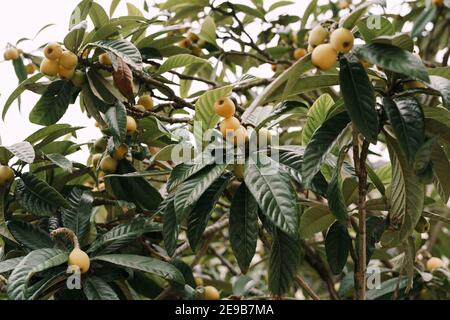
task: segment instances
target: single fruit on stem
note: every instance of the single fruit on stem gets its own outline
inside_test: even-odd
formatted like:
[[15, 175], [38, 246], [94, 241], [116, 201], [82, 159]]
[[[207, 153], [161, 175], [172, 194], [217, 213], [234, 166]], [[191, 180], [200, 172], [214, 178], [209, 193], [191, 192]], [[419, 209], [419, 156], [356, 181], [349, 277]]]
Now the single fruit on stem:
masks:
[[74, 248], [70, 254], [68, 260], [68, 265], [71, 266], [77, 266], [79, 269], [81, 273], [86, 273], [89, 269], [90, 265], [90, 261], [89, 257], [86, 252], [85, 252], [79, 248]]
[[230, 98], [226, 97], [222, 97], [217, 100], [214, 105], [215, 110], [216, 114], [220, 116], [225, 118], [229, 118], [233, 116], [235, 114], [236, 108], [234, 103]]
[[215, 287], [211, 286], [205, 286], [204, 289], [204, 299], [207, 300], [220, 300], [220, 294], [218, 290]]
[[107, 146], [107, 141], [104, 137], [97, 139], [94, 143], [93, 148], [96, 153], [103, 153], [105, 150]]
[[20, 54], [19, 50], [16, 48], [13, 47], [8, 49], [4, 52], [4, 59], [7, 60], [17, 60], [19, 58]]
[[234, 170], [233, 170], [235, 177], [239, 179], [239, 180], [243, 180], [244, 178], [245, 167], [244, 164], [234, 164]]
[[97, 168], [98, 166], [98, 164], [102, 156], [103, 155], [99, 153], [92, 155], [92, 164], [94, 168]]
[[73, 78], [75, 71], [74, 69], [67, 69], [61, 65], [59, 65], [58, 72], [59, 75], [61, 79], [66, 80], [70, 80]]
[[186, 38], [184, 39], [179, 42], [178, 41], [178, 46], [182, 48], [188, 48], [192, 45], [192, 41], [190, 39]]
[[297, 60], [298, 60], [304, 57], [307, 53], [307, 51], [303, 48], [298, 48], [294, 50], [293, 55], [294, 59]]
[[85, 82], [86, 76], [85, 78], [85, 73], [79, 70], [76, 70], [71, 80], [75, 87], [80, 88], [82, 87]]
[[99, 62], [104, 65], [112, 65], [112, 61], [108, 53], [104, 53], [99, 56]]
[[121, 144], [118, 148], [114, 150], [113, 154], [113, 158], [116, 160], [121, 160], [125, 159], [128, 153], [128, 148], [125, 144]]
[[59, 66], [57, 61], [44, 58], [40, 66], [40, 72], [45, 75], [47, 76], [51, 76], [52, 77], [57, 75], [59, 71]]
[[100, 169], [106, 173], [114, 173], [117, 171], [118, 163], [115, 159], [108, 155], [105, 155], [100, 162]]
[[221, 132], [223, 136], [229, 138], [233, 138], [234, 136], [234, 132], [238, 129], [239, 129], [241, 125], [240, 121], [236, 118], [232, 116], [232, 117], [227, 118], [222, 121], [219, 126]]
[[69, 51], [66, 51], [62, 53], [59, 59], [59, 64], [63, 67], [67, 69], [75, 69], [78, 63], [78, 56], [73, 53]]
[[154, 106], [154, 102], [152, 97], [149, 95], [143, 95], [138, 99], [138, 103], [136, 104], [144, 106], [146, 111], [147, 110], [150, 111]]
[[353, 47], [354, 41], [354, 37], [352, 33], [352, 32], [347, 29], [343, 28], [339, 28], [332, 32], [332, 33], [330, 37], [330, 44], [334, 47], [337, 52], [342, 53], [348, 53]]
[[319, 45], [323, 43], [328, 36], [329, 34], [327, 30], [323, 27], [320, 25], [318, 25], [312, 29], [309, 35], [308, 39], [308, 43], [312, 46], [314, 47]]
[[26, 65], [26, 68], [27, 74], [31, 75], [32, 74], [36, 71], [36, 66], [35, 68], [34, 64], [30, 63]]
[[313, 50], [312, 55], [312, 63], [318, 68], [322, 70], [327, 70], [334, 66], [336, 62], [337, 57], [337, 53], [333, 46], [330, 44], [322, 44], [318, 46]]
[[60, 58], [63, 52], [63, 50], [60, 44], [58, 43], [49, 43], [44, 49], [44, 55], [47, 59], [52, 60], [56, 60]]
[[0, 168], [0, 186], [3, 186], [12, 183], [14, 180], [14, 172], [10, 167], [1, 165]]
[[428, 232], [430, 228], [430, 224], [428, 220], [425, 217], [421, 216], [418, 222], [415, 227], [415, 230], [419, 233], [424, 233]]
[[429, 259], [426, 264], [426, 270], [431, 272], [432, 271], [438, 268], [440, 268], [444, 266], [443, 262], [440, 258], [434, 257], [433, 257]]
[[137, 128], [137, 124], [135, 120], [135, 119], [130, 116], [127, 116], [126, 130], [126, 134], [130, 136], [131, 135], [132, 135], [136, 132]]

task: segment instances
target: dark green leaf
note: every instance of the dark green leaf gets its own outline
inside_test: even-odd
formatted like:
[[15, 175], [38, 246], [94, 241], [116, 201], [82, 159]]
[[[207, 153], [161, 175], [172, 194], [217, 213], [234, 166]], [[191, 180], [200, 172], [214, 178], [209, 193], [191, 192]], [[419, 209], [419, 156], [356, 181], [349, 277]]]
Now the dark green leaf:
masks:
[[119, 298], [115, 292], [109, 284], [102, 279], [98, 277], [90, 275], [91, 276], [87, 277], [83, 283], [83, 291], [86, 296], [88, 300], [119, 300]]
[[327, 260], [331, 270], [336, 275], [341, 273], [346, 264], [350, 249], [352, 245], [352, 241], [350, 236], [345, 226], [338, 222], [335, 222], [330, 228], [327, 233], [325, 241], [325, 245]]
[[9, 230], [14, 237], [19, 243], [28, 248], [34, 250], [44, 248], [51, 248], [55, 245], [49, 234], [35, 225], [25, 222], [19, 220], [13, 221], [9, 221], [7, 225]]
[[69, 208], [61, 210], [61, 215], [63, 226], [73, 230], [81, 242], [87, 234], [89, 230], [90, 226], [90, 220], [93, 203], [94, 199], [90, 191], [84, 190], [80, 188], [74, 187], [67, 198], [70, 205]]

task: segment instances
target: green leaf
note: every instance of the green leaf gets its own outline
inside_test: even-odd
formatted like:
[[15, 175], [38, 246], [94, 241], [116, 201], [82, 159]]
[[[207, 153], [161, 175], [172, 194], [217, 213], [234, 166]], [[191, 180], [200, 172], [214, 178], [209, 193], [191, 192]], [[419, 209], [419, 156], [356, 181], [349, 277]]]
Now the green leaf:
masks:
[[28, 75], [23, 59], [20, 56], [19, 58], [15, 60], [14, 59], [12, 63], [17, 77], [19, 81], [19, 83], [21, 83], [27, 79]]
[[70, 207], [67, 200], [57, 191], [45, 181], [40, 179], [34, 175], [30, 173], [25, 173], [21, 175], [21, 179], [25, 185], [27, 189], [37, 197], [38, 197], [45, 201], [54, 206], [66, 208]]
[[280, 165], [272, 159], [262, 154], [253, 154], [245, 167], [245, 182], [249, 190], [257, 202], [263, 213], [274, 225], [287, 234], [291, 236], [296, 237], [298, 233], [299, 215], [299, 209], [297, 203], [297, 197], [289, 176], [286, 172], [282, 171]]
[[292, 238], [280, 231], [275, 231], [274, 238], [270, 255], [269, 268], [269, 290], [276, 295], [281, 295], [287, 292], [291, 287], [294, 281], [299, 263], [300, 259], [300, 246], [297, 240]]
[[59, 121], [66, 111], [69, 105], [74, 102], [73, 100], [73, 96], [78, 90], [71, 81], [58, 80], [53, 82], [52, 82], [29, 114], [29, 119], [32, 123], [45, 126], [52, 125]]
[[59, 167], [65, 171], [72, 173], [73, 169], [73, 165], [72, 161], [71, 161], [64, 156], [60, 154], [54, 153], [56, 154], [49, 154], [45, 156], [51, 161], [51, 162]]
[[73, 11], [71, 15], [69, 25], [69, 29], [72, 29], [73, 27], [81, 22], [86, 19], [92, 6], [93, 0], [82, 0]]
[[345, 102], [345, 106], [352, 122], [357, 128], [370, 142], [374, 142], [377, 140], [378, 132], [378, 117], [375, 108], [375, 96], [373, 87], [363, 66], [354, 56], [350, 56], [347, 60], [345, 56], [340, 59], [340, 87]]
[[40, 249], [30, 252], [25, 258], [24, 257], [11, 274], [8, 280], [7, 292], [10, 300], [26, 300], [28, 297], [28, 289], [29, 283], [33, 275], [37, 273], [62, 264], [67, 262], [68, 256], [67, 252], [57, 249]]
[[134, 5], [131, 3], [127, 3], [126, 6], [127, 4], [128, 15], [131, 16], [139, 16], [143, 17], [144, 16], [140, 10]]
[[94, 198], [90, 191], [87, 191], [80, 188], [74, 187], [68, 196], [67, 199], [70, 205], [66, 210], [64, 207], [61, 211], [61, 217], [63, 225], [68, 228], [74, 231], [80, 241], [82, 241], [88, 233], [90, 228], [90, 221]]
[[330, 151], [341, 133], [346, 127], [350, 121], [350, 119], [345, 111], [327, 120], [315, 131], [308, 144], [305, 150], [303, 161], [302, 174], [304, 181], [303, 181], [306, 187], [310, 186], [315, 175], [319, 172], [321, 167], [324, 162], [327, 155]]
[[301, 24], [300, 29], [304, 29], [308, 21], [308, 19], [312, 13], [314, 13], [315, 10], [317, 6], [317, 0], [312, 0], [308, 5], [306, 8], [301, 20]]
[[115, 292], [112, 288], [107, 282], [100, 278], [95, 276], [89, 275], [91, 276], [87, 277], [83, 283], [83, 291], [86, 296], [88, 300], [119, 300], [119, 298]]
[[26, 86], [30, 84], [36, 83], [37, 81], [43, 77], [43, 74], [39, 73], [38, 73], [24, 81], [20, 83], [18, 87], [14, 90], [8, 98], [3, 108], [2, 114], [2, 118], [4, 121], [7, 112], [14, 101], [26, 90]]
[[26, 187], [25, 183], [21, 180], [18, 179], [15, 192], [16, 200], [19, 206], [29, 212], [34, 213], [41, 216], [50, 216], [54, 214], [58, 208], [55, 204], [51, 203], [40, 197], [36, 195]]
[[294, 4], [294, 2], [292, 1], [278, 1], [274, 3], [269, 7], [268, 12], [272, 11], [278, 8]]
[[302, 145], [307, 145], [311, 137], [316, 129], [325, 122], [330, 111], [334, 104], [332, 97], [328, 94], [323, 94], [315, 101], [313, 105], [309, 108], [307, 116], [307, 120], [303, 128], [302, 133]]
[[150, 273], [163, 278], [167, 280], [173, 281], [180, 284], [184, 284], [184, 279], [182, 274], [176, 267], [169, 263], [158, 260], [153, 258], [129, 254], [113, 254], [107, 255], [98, 256], [91, 259], [97, 261], [103, 261], [123, 267]]
[[217, 179], [222, 175], [226, 167], [226, 164], [220, 164], [218, 165], [214, 164], [206, 167], [195, 175], [181, 184], [178, 188], [175, 197], [174, 203], [177, 216], [177, 222], [180, 223], [184, 220], [190, 211], [194, 206], [198, 200], [213, 183]]
[[190, 65], [196, 64], [199, 69], [201, 64], [206, 64], [210, 63], [206, 60], [202, 58], [195, 56], [191, 54], [178, 54], [180, 55], [175, 55], [170, 57], [166, 60], [164, 62], [160, 67], [158, 70], [158, 73], [161, 74], [177, 68], [184, 67]]
[[447, 203], [450, 197], [450, 163], [447, 156], [441, 146], [435, 144], [432, 150], [431, 155], [431, 159], [433, 164], [434, 178], [434, 183], [443, 202]]
[[109, 14], [111, 18], [112, 17], [115, 11], [120, 3], [120, 0], [112, 0], [111, 3]]
[[[374, 216], [369, 216], [366, 221], [366, 261], [368, 265], [375, 250], [375, 244], [379, 242], [384, 232], [386, 227], [386, 223], [383, 218]], [[357, 234], [356, 246], [356, 250], [358, 253], [358, 247], [359, 243], [358, 236]]]
[[110, 19], [109, 19], [108, 15], [101, 5], [98, 4], [94, 2], [89, 13], [89, 15], [96, 29], [98, 29], [109, 22]]
[[244, 183], [241, 183], [232, 200], [230, 211], [230, 219], [229, 234], [231, 246], [242, 273], [246, 273], [255, 254], [258, 236], [258, 205]]
[[380, 66], [384, 69], [399, 73], [424, 82], [429, 82], [429, 77], [426, 68], [420, 60], [411, 53], [396, 46], [387, 44], [373, 43], [374, 44], [365, 45], [355, 48], [355, 52], [359, 57], [364, 59], [370, 63]]
[[345, 226], [347, 223], [348, 218], [347, 207], [344, 196], [342, 188], [342, 184], [341, 169], [344, 162], [347, 151], [346, 146], [340, 150], [337, 163], [334, 169], [333, 175], [330, 181], [327, 192], [328, 196], [328, 205], [331, 211], [338, 221], [342, 223]]
[[355, 26], [360, 18], [364, 15], [368, 8], [372, 3], [373, 2], [369, 1], [364, 3], [363, 3], [356, 8], [356, 9], [352, 11], [347, 15], [342, 18], [339, 22], [339, 27], [341, 27], [350, 30]]
[[416, 154], [420, 147], [425, 142], [424, 116], [421, 107], [415, 98], [411, 97], [406, 97], [392, 100], [386, 96], [383, 100], [383, 105], [396, 137], [399, 141], [408, 161], [413, 162]]
[[337, 275], [341, 273], [346, 264], [350, 249], [352, 245], [352, 241], [346, 227], [339, 222], [335, 222], [330, 228], [327, 233], [325, 241], [325, 247], [327, 260], [331, 270], [333, 274]]
[[408, 51], [412, 53], [414, 46], [414, 42], [412, 38], [407, 34], [403, 33], [396, 33], [396, 34], [388, 36], [385, 35], [376, 37], [377, 38], [372, 39], [372, 42], [375, 43], [386, 44], [395, 46]]
[[203, 233], [206, 227], [211, 214], [217, 202], [228, 185], [232, 174], [224, 174], [212, 183], [208, 189], [203, 194], [196, 203], [189, 215], [188, 220], [188, 227], [187, 234], [190, 246], [194, 251], [198, 249], [198, 245], [200, 244]]
[[430, 75], [430, 87], [436, 90], [441, 94], [443, 101], [444, 106], [450, 109], [450, 80], [440, 76], [436, 76], [432, 75], [431, 77]]
[[118, 140], [123, 141], [126, 135], [127, 114], [125, 106], [119, 101], [117, 101], [114, 106], [112, 106], [106, 111], [105, 116], [105, 120], [108, 125], [108, 127], [115, 138], [116, 137]]
[[386, 18], [382, 16], [372, 16], [371, 16], [361, 20], [356, 23], [358, 30], [361, 34], [366, 43], [370, 43], [375, 38], [379, 36], [392, 35], [394, 34], [394, 29], [390, 21]]
[[232, 86], [226, 86], [213, 90], [209, 90], [205, 93], [200, 96], [195, 105], [195, 112], [194, 121], [197, 121], [201, 123], [201, 127], [199, 128], [198, 124], [194, 131], [194, 135], [199, 146], [203, 144], [203, 133], [210, 129], [215, 127], [219, 121], [220, 117], [215, 113], [214, 105], [217, 100], [222, 97], [226, 97], [230, 94], [232, 90]]
[[17, 258], [13, 258], [6, 260], [0, 262], [0, 274], [9, 272], [15, 269], [20, 262], [25, 258], [23, 257], [15, 257]]
[[416, 18], [414, 21], [414, 24], [411, 33], [412, 37], [416, 37], [420, 36], [426, 25], [433, 20], [436, 15], [438, 11], [438, 6], [432, 5], [430, 7], [426, 8], [424, 8]]
[[79, 49], [83, 42], [87, 27], [87, 21], [82, 21], [71, 29], [64, 39], [64, 45], [68, 50], [72, 52], [77, 53]]
[[205, 41], [214, 45], [216, 45], [216, 37], [217, 39], [216, 32], [216, 25], [213, 18], [211, 16], [207, 16], [204, 20], [202, 24], [200, 32], [198, 35], [201, 40]]
[[24, 142], [20, 142], [10, 146], [6, 146], [4, 147], [8, 150], [19, 159], [29, 164], [34, 162], [35, 156], [35, 152], [32, 145], [29, 142], [25, 141]]
[[329, 228], [332, 223], [336, 220], [334, 216], [326, 206], [315, 207], [315, 206], [307, 209], [303, 212], [300, 218], [300, 224], [299, 231], [301, 239], [306, 239], [311, 238], [315, 234], [323, 231]]
[[85, 47], [95, 47], [100, 48], [108, 52], [110, 52], [118, 56], [123, 59], [126, 63], [135, 68], [140, 70], [142, 67], [142, 57], [139, 51], [130, 41], [123, 39], [119, 39], [115, 40], [102, 40], [90, 43]]
[[380, 288], [376, 288], [374, 289], [368, 290], [366, 295], [366, 299], [371, 300], [375, 300], [379, 298], [394, 292], [394, 291], [403, 289], [407, 286], [408, 282], [408, 278], [406, 276], [402, 276], [398, 278], [392, 278], [385, 281], [382, 281], [381, 286]]
[[163, 213], [164, 217], [164, 221], [162, 233], [164, 242], [164, 246], [168, 254], [171, 256], [175, 253], [177, 243], [178, 235], [178, 230], [177, 215], [175, 210], [174, 201], [174, 196], [172, 196], [165, 200], [164, 200], [167, 204], [164, 209]]
[[422, 213], [424, 204], [424, 186], [415, 174], [411, 166], [407, 162], [403, 155], [398, 142], [386, 133], [385, 135], [392, 166], [392, 185], [395, 186], [391, 191], [389, 216], [390, 226], [383, 235], [381, 239], [383, 246], [396, 246], [400, 244], [409, 236], [414, 232], [414, 229]]
[[55, 245], [49, 234], [37, 226], [23, 221], [18, 220], [8, 221], [7, 225], [9, 230], [13, 236], [19, 243], [28, 248], [34, 250], [44, 248], [51, 248]]

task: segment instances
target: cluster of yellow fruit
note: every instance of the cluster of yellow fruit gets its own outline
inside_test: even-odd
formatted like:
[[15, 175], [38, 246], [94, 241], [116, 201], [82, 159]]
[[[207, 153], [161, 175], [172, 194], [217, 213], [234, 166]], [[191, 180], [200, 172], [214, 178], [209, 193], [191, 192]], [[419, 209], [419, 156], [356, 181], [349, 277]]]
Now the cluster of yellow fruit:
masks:
[[151, 96], [149, 95], [144, 95], [140, 97], [139, 98], [137, 103], [134, 108], [140, 111], [143, 112], [151, 111], [152, 110], [154, 106], [154, 102]]
[[225, 119], [219, 123], [220, 130], [222, 134], [226, 140], [232, 142], [236, 145], [243, 145], [248, 139], [248, 133], [246, 127], [242, 126], [240, 121], [234, 116], [236, 109], [234, 102], [228, 97], [223, 97], [215, 102], [214, 106], [216, 114]]
[[[335, 30], [329, 36], [329, 33], [323, 26], [319, 25], [311, 30], [308, 40], [309, 45], [308, 47], [308, 51], [312, 51], [312, 57], [311, 55], [312, 62], [318, 69], [327, 70], [335, 65], [338, 53], [347, 53], [353, 48], [354, 36], [350, 30], [343, 28], [339, 28]], [[326, 41], [329, 37], [329, 41], [327, 44]]]
[[204, 286], [203, 279], [199, 277], [195, 277], [195, 282], [197, 287], [202, 289], [202, 295], [199, 297], [203, 300], [220, 300], [220, 293], [215, 287], [211, 286]]
[[0, 187], [11, 184], [13, 182], [14, 178], [14, 172], [10, 167], [6, 166], [0, 165]]
[[59, 75], [60, 78], [66, 80], [70, 80], [74, 77], [75, 73], [75, 69], [78, 63], [78, 59], [77, 55], [69, 51], [64, 51], [60, 44], [56, 43], [50, 43], [44, 48], [44, 52], [45, 58], [41, 63], [40, 70], [41, 73], [47, 76], [54, 76]]
[[200, 40], [198, 35], [193, 32], [188, 32], [185, 38], [186, 39], [181, 40], [178, 44], [179, 47], [187, 49], [190, 49], [192, 54], [196, 56], [201, 56], [202, 54], [202, 49], [197, 44]]

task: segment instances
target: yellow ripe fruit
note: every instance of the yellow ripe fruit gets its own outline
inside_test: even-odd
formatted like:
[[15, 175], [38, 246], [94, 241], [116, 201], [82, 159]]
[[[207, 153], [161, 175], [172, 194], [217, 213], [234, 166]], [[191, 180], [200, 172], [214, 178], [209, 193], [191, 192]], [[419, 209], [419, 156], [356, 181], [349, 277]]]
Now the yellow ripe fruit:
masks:
[[89, 269], [90, 265], [90, 261], [89, 257], [85, 252], [78, 248], [74, 248], [70, 254], [68, 260], [68, 265], [73, 266], [78, 266], [80, 270], [81, 273], [86, 273]]
[[337, 52], [342, 53], [346, 53], [350, 51], [353, 47], [354, 41], [354, 37], [352, 33], [352, 32], [347, 29], [343, 28], [339, 28], [332, 32], [332, 33], [330, 37], [330, 44], [334, 47]]
[[196, 34], [192, 32], [188, 32], [187, 35], [187, 39], [188, 39], [193, 42], [197, 42], [199, 40], [199, 36]]
[[7, 60], [17, 60], [19, 58], [20, 54], [18, 49], [14, 48], [10, 48], [6, 50], [5, 49], [4, 55], [4, 59]]
[[58, 43], [49, 43], [44, 49], [44, 54], [47, 59], [52, 60], [56, 60], [60, 58], [63, 52], [63, 50], [60, 44]]
[[234, 131], [234, 144], [238, 146], [240, 146], [244, 144], [248, 141], [248, 133], [246, 128], [242, 126], [239, 126], [241, 127]]
[[220, 300], [220, 294], [218, 290], [215, 287], [211, 286], [207, 286], [205, 287], [204, 288], [204, 299], [207, 300]]
[[197, 287], [202, 287], [204, 284], [203, 279], [200, 277], [195, 277], [195, 283]]
[[154, 102], [151, 96], [149, 95], [143, 95], [138, 99], [138, 103], [136, 104], [144, 106], [145, 110], [149, 110], [149, 111], [153, 108], [154, 104]]
[[61, 79], [67, 80], [71, 80], [73, 78], [75, 71], [74, 69], [68, 69], [64, 68], [61, 64], [60, 66], [59, 64], [58, 73]]
[[184, 39], [179, 42], [178, 41], [178, 46], [182, 48], [188, 48], [192, 45], [192, 41], [190, 39], [186, 38]]
[[33, 65], [35, 64], [30, 63], [26, 65], [26, 68], [27, 74], [33, 74], [36, 70], [35, 66]]
[[339, 1], [338, 6], [340, 10], [343, 10], [348, 8], [349, 7], [349, 3], [347, 1], [343, 0], [344, 1]]
[[444, 0], [432, 0], [433, 5], [438, 6], [442, 6], [444, 2]]
[[435, 269], [443, 267], [443, 265], [444, 265], [442, 260], [436, 257], [433, 257], [429, 259], [426, 264], [426, 270], [428, 271], [432, 271]]
[[233, 138], [234, 136], [234, 132], [239, 129], [241, 125], [240, 121], [236, 118], [232, 116], [232, 117], [227, 118], [222, 121], [219, 126], [221, 132], [223, 136], [229, 138]]
[[319, 45], [323, 43], [328, 36], [329, 34], [327, 30], [323, 27], [320, 25], [315, 26], [310, 32], [309, 36], [308, 41], [309, 44], [314, 47]]
[[419, 233], [424, 233], [428, 232], [430, 228], [430, 224], [428, 220], [425, 217], [421, 216], [418, 222], [415, 227], [415, 230]]
[[136, 110], [140, 111], [141, 112], [146, 112], [146, 108], [142, 105], [139, 104], [134, 106]]
[[108, 53], [104, 53], [99, 56], [99, 62], [104, 65], [112, 65], [112, 61]]
[[225, 118], [229, 118], [233, 116], [236, 110], [235, 104], [234, 103], [230, 98], [226, 97], [222, 97], [215, 102], [214, 106], [216, 114], [220, 116]]
[[137, 124], [135, 120], [135, 119], [130, 116], [127, 116], [126, 130], [126, 134], [130, 136], [131, 135], [132, 135], [136, 132], [137, 128]]
[[0, 186], [4, 186], [4, 185], [12, 183], [14, 180], [14, 172], [10, 167], [1, 165], [0, 168]]
[[78, 63], [78, 56], [73, 53], [69, 51], [64, 51], [66, 52], [63, 52], [59, 59], [59, 64], [66, 69], [75, 69]]
[[58, 74], [59, 70], [59, 66], [57, 61], [45, 58], [41, 63], [40, 68], [40, 72], [45, 75], [48, 76], [55, 76]]
[[200, 47], [196, 46], [192, 46], [191, 51], [192, 54], [198, 57], [202, 55], [203, 53], [202, 49]]
[[116, 160], [121, 160], [125, 159], [128, 153], [128, 148], [125, 144], [121, 144], [118, 148], [114, 150], [113, 154], [113, 158]]
[[108, 155], [105, 155], [100, 162], [100, 169], [106, 173], [112, 173], [116, 172], [118, 166], [118, 162], [115, 159]]
[[76, 70], [71, 80], [75, 87], [80, 88], [82, 87], [85, 82], [85, 73], [79, 70]]
[[272, 142], [272, 135], [270, 131], [269, 130], [265, 128], [261, 128], [258, 132], [258, 143], [262, 145], [270, 145]]
[[92, 164], [94, 168], [97, 168], [99, 162], [102, 156], [103, 155], [99, 153], [92, 155]]
[[239, 179], [239, 180], [243, 180], [244, 178], [245, 167], [244, 164], [235, 164], [234, 167], [234, 173], [235, 177]]
[[293, 55], [294, 59], [297, 60], [301, 59], [303, 57], [307, 54], [307, 51], [303, 48], [298, 48], [294, 50]]
[[312, 55], [312, 63], [318, 68], [322, 70], [327, 70], [334, 66], [336, 62], [337, 57], [337, 53], [333, 46], [330, 44], [322, 44], [318, 46], [313, 50]]
[[277, 71], [278, 65], [276, 64], [272, 64], [271, 67], [272, 71], [275, 72]]

